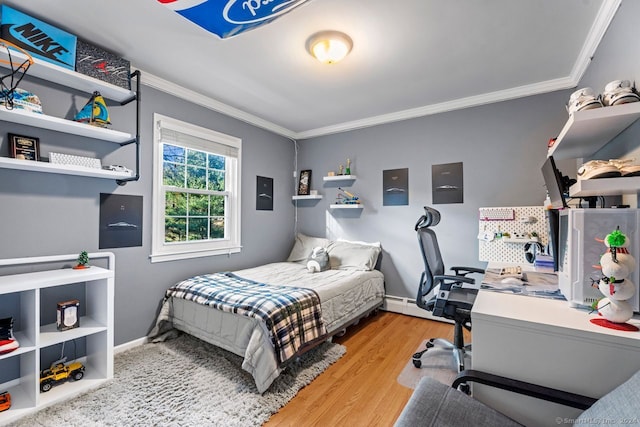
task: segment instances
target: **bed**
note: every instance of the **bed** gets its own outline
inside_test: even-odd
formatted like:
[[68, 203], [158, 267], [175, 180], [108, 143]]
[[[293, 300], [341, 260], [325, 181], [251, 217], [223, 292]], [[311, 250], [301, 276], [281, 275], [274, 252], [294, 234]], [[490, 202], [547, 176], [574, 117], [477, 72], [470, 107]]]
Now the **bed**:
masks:
[[[237, 271], [213, 273], [190, 278], [171, 287], [167, 291], [154, 328], [149, 335], [150, 340], [159, 341], [173, 337], [177, 329], [243, 357], [242, 368], [253, 376], [259, 393], [263, 393], [286, 367], [296, 357], [328, 339], [377, 309], [382, 305], [384, 293], [384, 278], [381, 272], [375, 268], [381, 251], [379, 243], [350, 242], [341, 240], [335, 241], [298, 234], [291, 253], [286, 262], [277, 262]], [[274, 290], [292, 294], [298, 292], [307, 293], [311, 300], [318, 299], [315, 313], [310, 307], [307, 317], [313, 320], [320, 316], [318, 329], [307, 329], [304, 338], [297, 337], [295, 345], [284, 350], [278, 346], [273, 323], [255, 316], [240, 313], [249, 308], [245, 303], [250, 300], [258, 307], [263, 305], [262, 297], [255, 298], [264, 289], [265, 295]], [[209, 292], [209, 285], [216, 286], [219, 281], [232, 281], [239, 295], [249, 289], [255, 293], [239, 302], [232, 311], [215, 303], [206, 302], [207, 292], [219, 295], [219, 290]], [[329, 256], [329, 270], [311, 273], [307, 268], [306, 260], [313, 247], [324, 246]], [[235, 295], [224, 289], [225, 299], [233, 299]], [[197, 288], [188, 299], [182, 295]], [[176, 291], [177, 286], [183, 286], [180, 291]]]

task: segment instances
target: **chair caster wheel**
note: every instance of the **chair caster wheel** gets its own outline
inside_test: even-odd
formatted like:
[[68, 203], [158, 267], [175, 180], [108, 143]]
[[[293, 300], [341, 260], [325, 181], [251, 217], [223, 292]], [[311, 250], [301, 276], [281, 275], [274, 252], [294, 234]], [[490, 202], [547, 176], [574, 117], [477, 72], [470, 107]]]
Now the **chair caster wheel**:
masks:
[[464, 393], [468, 395], [472, 394], [471, 393], [471, 390], [469, 385], [465, 383], [459, 386], [458, 389], [459, 390]]
[[421, 368], [421, 360], [417, 359], [413, 359], [413, 365], [417, 368]]
[[426, 344], [426, 348], [433, 348], [435, 346], [433, 342], [432, 341], [428, 341]]

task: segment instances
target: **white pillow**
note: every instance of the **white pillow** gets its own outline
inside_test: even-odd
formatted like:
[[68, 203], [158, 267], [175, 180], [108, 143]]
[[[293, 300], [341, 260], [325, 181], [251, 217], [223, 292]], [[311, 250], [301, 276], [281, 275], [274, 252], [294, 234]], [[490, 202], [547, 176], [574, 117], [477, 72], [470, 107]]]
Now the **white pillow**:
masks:
[[286, 262], [306, 262], [309, 255], [310, 255], [314, 248], [319, 246], [326, 249], [329, 246], [330, 240], [324, 238], [308, 236], [301, 233], [297, 233], [294, 245]]
[[330, 243], [327, 250], [331, 267], [333, 269], [353, 270], [370, 271], [374, 269], [379, 255], [381, 251], [380, 245], [358, 243], [341, 240]]

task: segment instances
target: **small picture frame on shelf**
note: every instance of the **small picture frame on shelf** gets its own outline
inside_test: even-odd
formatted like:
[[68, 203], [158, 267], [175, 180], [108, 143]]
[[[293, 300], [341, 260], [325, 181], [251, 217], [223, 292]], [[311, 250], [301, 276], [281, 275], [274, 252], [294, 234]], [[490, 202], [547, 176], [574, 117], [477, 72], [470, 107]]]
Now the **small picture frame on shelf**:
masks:
[[36, 161], [40, 160], [39, 138], [20, 135], [10, 133], [8, 134], [9, 142], [9, 153], [10, 157], [18, 159]]
[[302, 170], [300, 173], [297, 195], [310, 195], [311, 175], [312, 170]]

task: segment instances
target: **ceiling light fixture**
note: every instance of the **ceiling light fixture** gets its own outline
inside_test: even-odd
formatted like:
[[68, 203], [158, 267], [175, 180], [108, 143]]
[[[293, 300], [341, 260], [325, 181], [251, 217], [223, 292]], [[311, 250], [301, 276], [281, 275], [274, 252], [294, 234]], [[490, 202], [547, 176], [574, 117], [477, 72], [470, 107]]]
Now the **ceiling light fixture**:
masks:
[[311, 36], [307, 41], [306, 45], [308, 52], [322, 63], [331, 64], [337, 63], [345, 57], [351, 50], [353, 43], [351, 38], [347, 35], [341, 32], [335, 31], [321, 31]]

